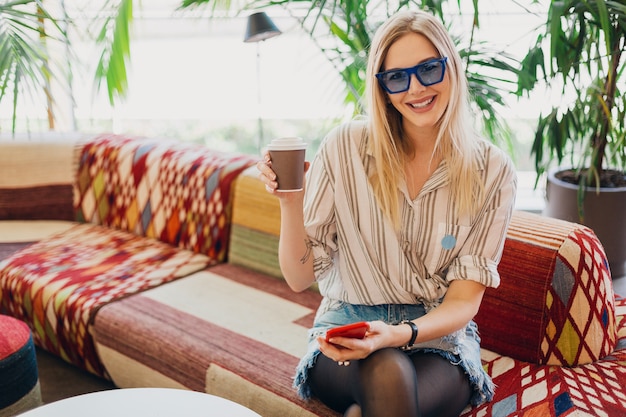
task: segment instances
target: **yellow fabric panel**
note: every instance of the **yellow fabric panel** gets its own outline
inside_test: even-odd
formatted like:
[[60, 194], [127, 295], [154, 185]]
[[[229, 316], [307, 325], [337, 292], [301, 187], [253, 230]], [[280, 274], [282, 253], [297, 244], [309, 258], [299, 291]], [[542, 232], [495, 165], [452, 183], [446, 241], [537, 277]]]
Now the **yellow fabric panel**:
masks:
[[258, 172], [256, 167], [251, 167], [242, 173], [236, 181], [235, 185], [233, 211], [233, 225], [239, 225], [254, 230], [263, 232], [271, 235], [278, 236], [280, 229], [280, 211], [278, 199], [266, 191], [264, 185], [257, 177]]

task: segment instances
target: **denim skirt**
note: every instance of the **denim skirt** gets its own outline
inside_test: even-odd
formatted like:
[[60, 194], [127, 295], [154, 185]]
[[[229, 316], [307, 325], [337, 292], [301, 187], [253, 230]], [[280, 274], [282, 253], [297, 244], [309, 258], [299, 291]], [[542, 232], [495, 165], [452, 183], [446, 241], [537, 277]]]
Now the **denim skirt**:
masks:
[[[309, 369], [313, 367], [320, 352], [316, 337], [324, 334], [328, 328], [360, 321], [375, 321], [379, 320], [391, 324], [396, 324], [404, 320], [413, 320], [426, 314], [426, 308], [421, 304], [409, 304], [355, 305], [340, 301], [333, 301], [325, 298], [322, 302], [314, 322], [314, 326], [308, 331], [308, 347], [307, 352], [298, 365], [294, 381], [294, 386], [302, 399], [307, 399], [311, 397], [311, 391], [307, 381]], [[465, 328], [444, 337], [414, 345], [414, 348], [405, 353], [409, 355], [419, 352], [431, 352], [439, 354], [455, 365], [463, 368], [473, 388], [473, 394], [471, 400], [471, 405], [478, 405], [493, 398], [494, 390], [494, 385], [490, 377], [483, 369], [480, 356], [480, 339], [476, 323], [471, 321]]]

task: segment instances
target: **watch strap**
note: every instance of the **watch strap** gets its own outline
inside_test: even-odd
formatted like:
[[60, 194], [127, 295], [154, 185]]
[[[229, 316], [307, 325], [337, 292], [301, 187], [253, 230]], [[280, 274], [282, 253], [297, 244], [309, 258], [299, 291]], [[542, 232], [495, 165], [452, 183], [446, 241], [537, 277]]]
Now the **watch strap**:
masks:
[[400, 348], [403, 350], [410, 350], [414, 344], [419, 332], [418, 329], [417, 325], [412, 321], [408, 320], [404, 320], [399, 323], [400, 324], [406, 324], [410, 326], [412, 332], [411, 337], [408, 343]]

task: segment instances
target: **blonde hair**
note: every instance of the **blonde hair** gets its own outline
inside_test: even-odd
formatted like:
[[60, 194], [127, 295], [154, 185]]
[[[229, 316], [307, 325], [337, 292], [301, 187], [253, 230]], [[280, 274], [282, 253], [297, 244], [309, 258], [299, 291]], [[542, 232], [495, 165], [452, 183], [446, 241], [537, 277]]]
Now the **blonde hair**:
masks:
[[474, 165], [478, 139], [475, 133], [468, 100], [468, 86], [460, 56], [446, 29], [433, 15], [422, 11], [404, 11], [395, 14], [378, 29], [373, 39], [369, 55], [366, 76], [366, 95], [369, 114], [369, 130], [371, 149], [376, 161], [376, 170], [370, 178], [376, 196], [385, 214], [399, 227], [399, 204], [396, 186], [404, 175], [404, 166], [406, 158], [414, 153], [412, 143], [404, 139], [401, 115], [395, 108], [387, 103], [387, 93], [379, 86], [375, 74], [383, 70], [383, 64], [391, 45], [402, 36], [409, 33], [419, 33], [431, 41], [441, 57], [448, 56], [446, 75], [450, 78], [450, 101], [439, 123], [439, 128], [434, 151], [444, 159], [449, 166], [452, 193], [461, 212], [473, 214], [475, 208], [482, 197], [482, 184]]

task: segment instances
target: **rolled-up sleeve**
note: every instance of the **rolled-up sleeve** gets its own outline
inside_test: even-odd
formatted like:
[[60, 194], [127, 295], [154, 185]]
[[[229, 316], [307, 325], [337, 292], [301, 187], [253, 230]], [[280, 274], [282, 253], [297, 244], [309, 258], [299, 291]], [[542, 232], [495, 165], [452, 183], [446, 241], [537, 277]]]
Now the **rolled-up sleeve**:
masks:
[[447, 280], [471, 280], [479, 282], [488, 287], [498, 287], [500, 283], [500, 278], [497, 268], [502, 255], [507, 232], [514, 206], [517, 186], [517, 176], [511, 160], [492, 148], [492, 154], [484, 171], [485, 181], [485, 200], [482, 208], [472, 225], [469, 236], [459, 254], [451, 263], [448, 269]]

